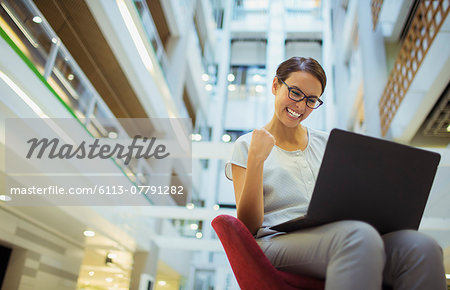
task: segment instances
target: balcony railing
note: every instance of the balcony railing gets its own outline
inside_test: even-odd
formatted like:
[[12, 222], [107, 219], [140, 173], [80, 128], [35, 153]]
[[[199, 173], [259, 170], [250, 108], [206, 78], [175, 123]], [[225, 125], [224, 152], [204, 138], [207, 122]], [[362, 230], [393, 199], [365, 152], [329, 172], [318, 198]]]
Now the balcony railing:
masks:
[[228, 100], [233, 101], [241, 101], [256, 98], [262, 97], [266, 95], [266, 72], [265, 68], [261, 67], [242, 67], [231, 67], [230, 72], [228, 76], [228, 84], [227, 88], [228, 92]]
[[383, 0], [372, 0], [371, 3], [372, 20], [373, 26], [373, 30], [375, 30], [378, 22], [379, 14], [381, 10], [383, 4]]
[[235, 1], [233, 8], [232, 19], [234, 24], [238, 23], [240, 27], [253, 27], [266, 28], [268, 21], [268, 1], [244, 0], [246, 1]]
[[139, 15], [144, 29], [146, 33], [150, 43], [154, 51], [166, 79], [167, 81], [167, 74], [169, 67], [169, 63], [168, 58], [165, 52], [163, 44], [159, 36], [157, 29], [145, 0], [133, 0], [134, 3]]
[[309, 0], [284, 0], [284, 6], [289, 18], [290, 17], [299, 19], [308, 18], [319, 20], [322, 18], [321, 11], [321, 1]]
[[[116, 118], [62, 43], [57, 35], [31, 0], [0, 0], [0, 34], [11, 46], [44, 83], [69, 112], [93, 138], [129, 138], [128, 134]], [[114, 158], [113, 161], [129, 180], [135, 185], [145, 185], [146, 178], [152, 171], [149, 164], [142, 160], [134, 160], [127, 165], [120, 159]]]
[[450, 8], [449, 1], [431, 1], [420, 1], [395, 63], [382, 96], [379, 103], [379, 107], [382, 135], [385, 136], [396, 113], [426, 55], [449, 12]]

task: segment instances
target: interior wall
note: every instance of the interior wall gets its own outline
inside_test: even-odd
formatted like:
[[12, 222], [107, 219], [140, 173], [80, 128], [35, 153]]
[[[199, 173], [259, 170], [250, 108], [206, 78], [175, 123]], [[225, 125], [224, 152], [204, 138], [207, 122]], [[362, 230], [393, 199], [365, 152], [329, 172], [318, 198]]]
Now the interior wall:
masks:
[[20, 214], [15, 213], [9, 209], [2, 205], [0, 208], [0, 234], [0, 245], [8, 246], [13, 249], [6, 273], [2, 289], [75, 289], [77, 284], [78, 276], [83, 257], [83, 248], [75, 244], [56, 235], [52, 232], [36, 223], [30, 222], [27, 218]]
[[319, 42], [305, 41], [287, 41], [285, 47], [285, 58], [287, 59], [294, 56], [309, 57], [311, 57], [318, 61], [318, 62], [322, 64], [322, 47]]
[[265, 65], [266, 61], [266, 43], [263, 41], [233, 41], [231, 44], [231, 56], [230, 65]]

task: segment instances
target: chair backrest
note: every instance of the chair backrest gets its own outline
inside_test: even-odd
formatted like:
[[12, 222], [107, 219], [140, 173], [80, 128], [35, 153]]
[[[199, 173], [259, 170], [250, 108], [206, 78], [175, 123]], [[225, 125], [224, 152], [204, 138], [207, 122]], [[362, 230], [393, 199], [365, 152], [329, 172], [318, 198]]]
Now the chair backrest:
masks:
[[239, 284], [242, 289], [280, 289], [280, 286], [286, 284], [283, 280], [262, 251], [249, 231], [243, 223], [235, 217], [227, 215], [219, 215], [211, 223], [223, 246], [236, 278]]

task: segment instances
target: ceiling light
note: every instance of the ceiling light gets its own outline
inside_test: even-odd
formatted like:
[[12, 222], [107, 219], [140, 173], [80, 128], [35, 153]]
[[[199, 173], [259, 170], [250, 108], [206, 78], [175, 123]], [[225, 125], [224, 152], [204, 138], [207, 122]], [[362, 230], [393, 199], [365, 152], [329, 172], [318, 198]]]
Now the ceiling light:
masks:
[[192, 203], [187, 203], [186, 206], [187, 209], [192, 209], [196, 206]]
[[158, 280], [158, 285], [163, 286], [164, 286], [168, 283], [166, 281], [160, 280], [159, 282]]
[[213, 207], [213, 209], [217, 211], [218, 210], [220, 209], [220, 206], [217, 204], [216, 203]]
[[450, 124], [449, 124], [446, 129], [448, 133], [449, 131], [450, 133]]
[[95, 232], [93, 231], [87, 230], [83, 232], [84, 236], [89, 237], [93, 237], [95, 236]]
[[202, 237], [202, 233], [201, 232], [197, 232], [195, 236], [197, 237], [195, 238], [201, 239]]
[[117, 139], [118, 137], [118, 136], [117, 132], [112, 131], [108, 133], [108, 137], [111, 139]]
[[202, 139], [202, 135], [198, 133], [195, 133], [191, 134], [191, 140], [194, 141], [201, 141]]
[[34, 16], [32, 20], [34, 20], [32, 21], [38, 24], [42, 23], [42, 18], [38, 16]]
[[207, 81], [210, 79], [209, 75], [205, 73], [203, 74], [202, 75], [202, 80], [206, 82]]
[[258, 82], [261, 80], [261, 76], [259, 74], [255, 74], [253, 77], [253, 81]]
[[228, 134], [224, 134], [222, 137], [222, 141], [225, 142], [230, 142], [231, 140], [231, 136]]
[[119, 278], [123, 278], [125, 276], [122, 274], [117, 274], [116, 276]]
[[[244, 5], [245, 9], [250, 9], [248, 10], [255, 9], [261, 8], [260, 2], [259, 4], [258, 1], [244, 1]], [[262, 5], [266, 7], [267, 7], [267, 3], [266, 5]]]
[[192, 223], [194, 224], [190, 224], [190, 229], [193, 230], [197, 230], [198, 228], [198, 224]]
[[58, 43], [58, 39], [54, 37], [52, 39], [52, 43], [57, 44]]
[[10, 201], [11, 199], [11, 197], [9, 196], [4, 195], [0, 195], [0, 200], [5, 201]]
[[73, 74], [69, 74], [67, 78], [70, 82], [71, 81], [74, 79], [74, 75]]
[[41, 118], [48, 118], [48, 117], [40, 108], [23, 90], [13, 81], [5, 74], [1, 71], [0, 72], [0, 78], [18, 95], [35, 113]]
[[255, 91], [259, 93], [263, 92], [264, 88], [262, 85], [256, 85], [255, 90], [257, 90]]
[[227, 75], [227, 79], [230, 83], [231, 82], [235, 80], [235, 76], [231, 73]]
[[207, 91], [211, 91], [212, 89], [212, 85], [211, 84], [207, 84], [206, 83], [205, 88]]
[[107, 257], [111, 259], [113, 259], [117, 258], [117, 254], [115, 253], [108, 253]]
[[236, 86], [234, 84], [230, 84], [229, 86], [228, 84], [228, 90], [231, 91], [235, 91], [236, 90]]
[[105, 278], [105, 281], [109, 283], [110, 283], [114, 280], [112, 279], [114, 278], [109, 277]]
[[92, 276], [96, 273], [92, 271], [91, 271], [87, 274], [89, 274], [89, 276]]

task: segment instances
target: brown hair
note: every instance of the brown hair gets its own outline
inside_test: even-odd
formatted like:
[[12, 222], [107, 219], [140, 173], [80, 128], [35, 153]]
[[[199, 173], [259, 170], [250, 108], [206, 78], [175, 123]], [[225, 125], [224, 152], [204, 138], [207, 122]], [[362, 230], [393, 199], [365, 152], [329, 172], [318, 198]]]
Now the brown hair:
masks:
[[[291, 58], [281, 63], [278, 67], [276, 73], [277, 78], [285, 81], [289, 77], [291, 73], [299, 71], [303, 71], [311, 74], [319, 80], [322, 86], [322, 91], [321, 96], [325, 90], [326, 82], [326, 76], [324, 71], [322, 67], [316, 60], [312, 58], [296, 57], [291, 57]], [[278, 81], [280, 84], [282, 82]]]

